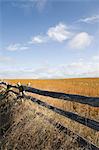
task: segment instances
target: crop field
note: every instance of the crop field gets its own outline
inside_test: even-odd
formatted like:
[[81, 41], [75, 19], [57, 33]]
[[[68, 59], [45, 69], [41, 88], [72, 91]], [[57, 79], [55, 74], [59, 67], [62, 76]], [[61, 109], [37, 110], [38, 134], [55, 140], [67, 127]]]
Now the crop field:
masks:
[[[5, 80], [8, 82], [12, 84], [16, 84], [19, 82], [24, 85], [28, 85], [29, 82], [31, 87], [45, 90], [50, 91], [67, 93], [74, 94], [83, 95], [88, 96], [99, 97], [99, 78], [75, 78], [77, 79], [73, 79], [47, 80], [39, 80], [25, 79], [21, 79]], [[79, 114], [79, 116], [91, 119], [94, 121], [99, 122], [99, 107], [94, 107], [87, 105], [79, 103], [68, 101], [61, 100], [56, 98], [53, 98], [48, 96], [44, 96], [37, 94], [30, 93], [26, 92], [26, 95], [28, 95], [38, 99], [45, 103], [46, 103], [52, 106], [60, 109], [64, 111], [71, 112], [76, 113], [74, 114]], [[86, 121], [86, 125], [80, 124], [80, 123], [73, 120], [60, 115], [50, 110], [44, 108], [40, 106], [40, 109], [35, 110], [39, 113], [41, 113], [42, 112], [46, 117], [54, 119], [57, 122], [61, 124], [70, 129], [76, 133], [77, 133], [88, 140], [89, 141], [98, 146], [99, 146], [99, 131], [97, 131], [93, 129], [88, 127]], [[34, 107], [35, 108], [33, 103], [32, 107]]]

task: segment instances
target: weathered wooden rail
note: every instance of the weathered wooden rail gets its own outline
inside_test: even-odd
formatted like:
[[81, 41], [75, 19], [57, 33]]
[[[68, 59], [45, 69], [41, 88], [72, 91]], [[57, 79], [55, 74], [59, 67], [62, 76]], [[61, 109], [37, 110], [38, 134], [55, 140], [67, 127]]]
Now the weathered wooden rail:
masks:
[[[34, 102], [35, 102], [40, 105], [52, 110], [53, 111], [59, 114], [75, 121], [84, 125], [97, 131], [99, 131], [99, 122], [97, 121], [95, 121], [91, 119], [80, 116], [79, 115], [72, 112], [65, 111], [63, 110], [50, 105], [38, 99], [28, 96], [26, 97], [29, 98]], [[61, 94], [63, 97], [64, 92], [62, 95], [62, 93], [54, 92], [45, 91], [32, 88], [32, 87], [23, 86], [24, 90], [27, 92], [35, 93], [38, 94], [38, 93], [45, 96], [49, 96], [50, 95], [51, 97], [55, 97], [56, 98], [57, 96], [59, 99]], [[66, 100], [77, 96], [80, 97], [80, 101], [82, 97], [82, 101], [85, 101], [84, 98], [88, 99], [92, 99], [93, 102], [94, 98], [92, 96], [91, 98], [89, 97], [86, 98], [85, 96], [81, 96], [69, 94], [65, 94], [65, 95], [69, 95]], [[15, 85], [13, 86], [14, 85], [9, 85], [14, 88], [19, 88]], [[7, 84], [3, 82], [0, 84], [2, 84], [6, 85]], [[95, 98], [98, 99], [98, 104], [99, 102], [99, 98]], [[72, 99], [71, 100], [72, 102]], [[96, 104], [95, 105], [96, 107]]]
[[[77, 102], [83, 104], [87, 104], [94, 107], [99, 107], [99, 97], [90, 97], [77, 95], [61, 93], [57, 92], [46, 91], [37, 89], [31, 87], [23, 86], [24, 91], [38, 94], [45, 96], [49, 96], [55, 98], [63, 99], [65, 100]], [[73, 120], [86, 126], [97, 131], [99, 131], [99, 122], [97, 121], [92, 120], [88, 118], [82, 117], [72, 112], [65, 111], [50, 105], [38, 99], [34, 98], [33, 97], [24, 95], [27, 99], [31, 99], [34, 102], [55, 112], [63, 116]], [[55, 126], [65, 133], [67, 133], [67, 130], [69, 134], [72, 133], [73, 135], [77, 135], [77, 141], [81, 144], [82, 142], [82, 145], [87, 145], [89, 150], [98, 150], [99, 148], [82, 137], [76, 134], [67, 128], [60, 124], [55, 123], [47, 118], [46, 119], [48, 120]], [[19, 88], [15, 85], [9, 85], [13, 88], [17, 88], [17, 89]], [[2, 84], [6, 86], [7, 84], [3, 82], [1, 83], [0, 84]], [[19, 93], [15, 92], [13, 93], [17, 94]], [[13, 92], [13, 90], [8, 90], [11, 91]]]
[[78, 103], [85, 104], [95, 107], [99, 107], [99, 97], [91, 97], [79, 95], [71, 94], [67, 94], [59, 92], [55, 92], [42, 90], [37, 89], [30, 87], [24, 86], [24, 89], [25, 91], [37, 94], [45, 96], [48, 96], [54, 98], [62, 99], [68, 101], [77, 102]]
[[[64, 134], [70, 136], [72, 139], [76, 139], [74, 140], [82, 149], [86, 149], [85, 148], [89, 150], [99, 150], [98, 146], [97, 146], [91, 142], [90, 142], [86, 139], [80, 135], [71, 130], [60, 123], [51, 118], [49, 118], [44, 114], [40, 112], [36, 111], [36, 108], [34, 109], [36, 112], [36, 116], [37, 115], [43, 118], [45, 119], [43, 120], [45, 120], [51, 124], [56, 128], [60, 131], [58, 132], [63, 132]], [[14, 90], [9, 90], [6, 94], [9, 92], [13, 92], [11, 93], [15, 92], [13, 93], [17, 94], [19, 93], [12, 91]], [[11, 129], [10, 127], [5, 134], [5, 138], [7, 134]], [[2, 137], [1, 144], [1, 146], [2, 148], [2, 144], [4, 139]], [[30, 99], [30, 97], [28, 97], [29, 99]], [[31, 96], [31, 100], [32, 98]]]
[[97, 131], [99, 131], [99, 122], [97, 121], [91, 120], [91, 119], [80, 116], [79, 115], [72, 112], [65, 111], [63, 110], [48, 104], [38, 99], [34, 98], [30, 96], [24, 96], [28, 99], [30, 99], [34, 102], [51, 110], [65, 117], [73, 120], [86, 126]]
[[[93, 107], [99, 107], [99, 97], [92, 97], [79, 95], [73, 94], [69, 94], [58, 92], [49, 91], [43, 90], [38, 89], [30, 87], [23, 85], [23, 87], [24, 91], [33, 93], [38, 94], [44, 96], [48, 96], [54, 98], [60, 99], [61, 101], [61, 99], [64, 100], [68, 101], [75, 102], [83, 104], [85, 104], [89, 105]], [[15, 85], [16, 86], [11, 85], [11, 87], [15, 88], [19, 88]], [[6, 85], [6, 83], [5, 82], [1, 82], [0, 84], [2, 84]]]
[[78, 142], [78, 143], [82, 148], [85, 147], [89, 150], [99, 150], [99, 148], [95, 145], [87, 140], [83, 137], [78, 134], [74, 133], [73, 131], [59, 123], [52, 119], [50, 119], [40, 112], [35, 113], [41, 117], [44, 117], [44, 119], [54, 126], [61, 132], [62, 132], [67, 135], [71, 136], [71, 137], [76, 139], [74, 140]]

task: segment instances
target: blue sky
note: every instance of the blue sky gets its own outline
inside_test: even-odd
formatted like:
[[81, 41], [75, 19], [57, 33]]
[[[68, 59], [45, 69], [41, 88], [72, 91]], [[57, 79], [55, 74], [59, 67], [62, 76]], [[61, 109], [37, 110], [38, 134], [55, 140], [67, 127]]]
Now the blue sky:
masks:
[[0, 78], [58, 78], [81, 77], [99, 77], [99, 1], [97, 0], [51, 0], [0, 0]]

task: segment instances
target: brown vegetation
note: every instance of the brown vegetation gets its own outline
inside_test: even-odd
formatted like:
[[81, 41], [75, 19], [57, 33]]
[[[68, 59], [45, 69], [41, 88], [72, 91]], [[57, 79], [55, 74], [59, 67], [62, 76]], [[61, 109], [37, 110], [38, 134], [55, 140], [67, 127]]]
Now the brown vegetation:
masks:
[[[21, 83], [26, 85], [27, 84], [30, 82], [32, 87], [42, 89], [53, 91], [57, 91], [67, 93], [78, 94], [90, 96], [99, 96], [99, 78], [86, 78], [82, 79], [78, 78], [80, 79], [71, 79], [53, 80], [29, 80], [22, 79], [18, 80], [6, 80], [9, 82], [13, 84], [16, 84], [17, 82], [21, 82]], [[32, 112], [33, 117], [34, 115], [32, 111], [34, 110], [44, 114], [49, 118], [51, 118], [69, 128], [75, 132], [80, 134], [80, 135], [84, 137], [91, 142], [99, 146], [99, 132], [96, 131], [78, 123], [53, 112], [47, 109], [32, 103], [32, 102], [29, 101], [28, 103], [26, 100], [21, 106], [23, 107], [19, 110], [23, 109], [24, 108], [24, 114], [26, 115], [27, 114], [28, 116], [28, 112]], [[51, 105], [62, 109], [66, 111], [70, 111], [78, 114], [81, 116], [83, 116], [94, 120], [99, 121], [99, 108], [93, 107], [87, 105], [75, 103], [76, 102], [71, 102], [53, 98], [41, 96], [36, 94], [25, 93], [28, 95], [30, 95], [43, 101], [46, 102]], [[35, 125], [41, 123], [42, 125], [42, 122], [45, 130], [45, 122], [43, 117], [43, 120], [39, 118], [37, 122], [36, 123], [34, 118], [35, 126], [34, 124], [32, 124], [36, 129]], [[51, 138], [53, 137], [54, 131], [52, 128], [50, 132], [49, 130]], [[24, 107], [23, 106], [23, 104], [27, 104], [26, 105], [29, 110], [26, 110]], [[23, 113], [18, 110], [18, 113], [17, 111], [18, 116]], [[17, 115], [13, 117], [16, 119], [17, 117]], [[50, 130], [49, 124], [46, 125], [49, 127]], [[25, 135], [27, 133], [24, 133], [24, 137]], [[49, 147], [48, 149], [50, 150], [51, 148]], [[38, 136], [40, 136], [39, 134], [38, 132]], [[31, 118], [30, 116], [27, 117]], [[14, 114], [16, 114], [15, 111]], [[38, 121], [42, 120], [41, 121], [41, 122]], [[59, 134], [57, 133], [56, 133], [54, 134]], [[70, 139], [70, 137], [67, 138]], [[75, 145], [74, 143], [73, 147]], [[34, 130], [33, 133], [34, 135]]]
[[[6, 97], [0, 100], [1, 114], [0, 112], [2, 123], [1, 121], [0, 127], [2, 135], [1, 136], [1, 150], [15, 150], [13, 149], [22, 150], [58, 150], [69, 150], [67, 149], [72, 150], [70, 149], [77, 150], [83, 150], [84, 148], [79, 146], [79, 145], [76, 140], [76, 137], [72, 138], [72, 137], [67, 135], [62, 132], [61, 132], [56, 128], [49, 122], [43, 117], [46, 116], [46, 117], [55, 119], [56, 115], [57, 117], [59, 116], [49, 110], [31, 102], [31, 101], [24, 98], [18, 98], [14, 95], [16, 94], [9, 93]], [[44, 114], [44, 116], [43, 116], [40, 116], [39, 113]], [[86, 148], [85, 148], [86, 150], [88, 149]]]
[[19, 79], [7, 80], [8, 82], [13, 83], [21, 82], [23, 84], [28, 84], [30, 82], [32, 87], [37, 88], [53, 91], [57, 91], [67, 93], [78, 94], [82, 95], [95, 96], [99, 96], [99, 78], [75, 78], [73, 79], [61, 79], [45, 80], [41, 80], [25, 79]]

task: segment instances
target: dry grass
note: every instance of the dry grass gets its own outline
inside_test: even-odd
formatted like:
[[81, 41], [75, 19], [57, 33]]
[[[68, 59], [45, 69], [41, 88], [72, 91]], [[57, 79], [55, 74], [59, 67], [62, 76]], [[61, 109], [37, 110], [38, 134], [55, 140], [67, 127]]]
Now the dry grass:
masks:
[[61, 109], [67, 111], [73, 112], [79, 114], [81, 116], [83, 116], [94, 120], [99, 121], [99, 108], [95, 107], [92, 107], [87, 105], [74, 102], [64, 101], [64, 100], [48, 97], [47, 97], [35, 94], [32, 94], [30, 95], [45, 102], [51, 105]]
[[[82, 79], [78, 78], [80, 79], [71, 79], [53, 80], [21, 80], [23, 79], [17, 80], [6, 80], [9, 82], [14, 84], [18, 82], [20, 82], [23, 84], [27, 84], [30, 82], [32, 87], [37, 88], [53, 91], [57, 91], [67, 93], [78, 94], [92, 96], [99, 96], [99, 78], [86, 78]], [[32, 96], [37, 98], [54, 106], [62, 109], [67, 111], [71, 111], [85, 117], [91, 118], [91, 119], [99, 121], [99, 108], [95, 108], [87, 105], [75, 103], [76, 102], [68, 102], [66, 101], [53, 98], [41, 96], [36, 94], [31, 94]], [[36, 108], [37, 110], [41, 112], [42, 110], [45, 115], [46, 115], [53, 118], [57, 121], [68, 127], [74, 131], [78, 133], [89, 140], [90, 141], [99, 146], [99, 132], [97, 132], [76, 122], [52, 112], [50, 110], [39, 107], [42, 109], [37, 109], [37, 106]]]
[[48, 80], [41, 80], [25, 79], [20, 79], [6, 80], [10, 82], [10, 83], [14, 83], [21, 82], [23, 84], [28, 84], [30, 82], [32, 87], [37, 88], [48, 90], [54, 91], [58, 91], [66, 93], [78, 94], [92, 96], [99, 96], [99, 78], [76, 78], [72, 79], [64, 79]]
[[[66, 102], [62, 100], [52, 98], [48, 97], [46, 97], [34, 94], [31, 94], [32, 96], [50, 104], [54, 106], [62, 109], [66, 111], [70, 111], [78, 114], [81, 116], [87, 117], [94, 120], [99, 121], [99, 108], [95, 108], [87, 106], [82, 104], [78, 104], [70, 102]], [[86, 138], [89, 141], [97, 145], [98, 147], [99, 145], [99, 132], [96, 131], [85, 126], [70, 119], [64, 117], [58, 114], [54, 113], [47, 109], [44, 110], [47, 110], [43, 113], [51, 118], [53, 118], [53, 116], [55, 120], [59, 122], [65, 126], [69, 128], [76, 133], [77, 133], [82, 136]], [[75, 109], [74, 107], [75, 104]], [[43, 110], [43, 107], [42, 108]]]
[[[8, 118], [8, 121], [6, 118], [6, 120], [2, 122], [2, 126], [3, 126], [9, 121], [9, 128], [4, 134], [3, 140], [1, 146], [1, 150], [15, 150], [13, 149], [22, 150], [58, 150], [83, 150], [78, 144], [75, 139], [77, 138], [75, 136], [73, 140], [70, 136], [69, 136], [60, 131], [47, 121], [46, 122], [45, 118], [38, 115], [36, 114], [39, 112], [44, 114], [44, 116], [46, 112], [46, 116], [49, 118], [55, 119], [55, 114], [56, 116], [58, 115], [45, 108], [39, 106], [33, 103], [29, 100], [25, 99], [17, 99], [16, 95], [10, 94], [2, 101], [0, 101], [0, 105], [2, 112], [0, 115]], [[7, 106], [7, 110], [5, 113], [5, 109]], [[1, 128], [1, 124], [0, 123], [0, 126]]]

